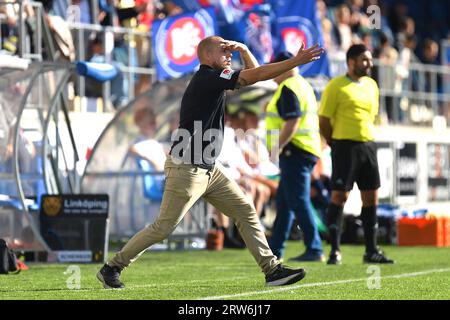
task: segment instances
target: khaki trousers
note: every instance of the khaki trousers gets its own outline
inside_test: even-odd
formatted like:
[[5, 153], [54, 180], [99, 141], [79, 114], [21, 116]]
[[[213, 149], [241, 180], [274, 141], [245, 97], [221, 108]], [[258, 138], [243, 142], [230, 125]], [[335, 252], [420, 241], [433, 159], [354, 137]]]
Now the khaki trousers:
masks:
[[109, 261], [108, 265], [123, 268], [127, 267], [139, 257], [150, 246], [165, 239], [171, 234], [187, 212], [194, 204], [201, 197], [226, 215], [234, 219], [241, 235], [247, 247], [262, 270], [266, 275], [272, 273], [280, 263], [270, 249], [255, 210], [253, 204], [244, 194], [236, 182], [225, 175], [221, 166], [217, 165], [211, 170], [204, 169], [188, 164], [175, 164], [169, 155], [164, 168], [166, 179], [165, 188], [159, 215], [155, 222], [139, 232]]

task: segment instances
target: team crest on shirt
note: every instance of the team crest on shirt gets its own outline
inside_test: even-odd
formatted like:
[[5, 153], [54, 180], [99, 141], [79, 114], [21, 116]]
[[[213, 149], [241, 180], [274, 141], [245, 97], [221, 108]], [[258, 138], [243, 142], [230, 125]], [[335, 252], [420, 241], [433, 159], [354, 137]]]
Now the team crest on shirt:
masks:
[[224, 69], [220, 75], [220, 77], [225, 79], [230, 80], [235, 71], [230, 69]]

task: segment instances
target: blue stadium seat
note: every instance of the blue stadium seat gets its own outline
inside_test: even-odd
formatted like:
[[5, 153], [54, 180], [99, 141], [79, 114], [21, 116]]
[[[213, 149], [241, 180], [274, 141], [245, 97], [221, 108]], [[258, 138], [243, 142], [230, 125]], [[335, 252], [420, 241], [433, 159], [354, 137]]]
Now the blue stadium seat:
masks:
[[100, 82], [104, 82], [109, 81], [113, 79], [118, 75], [118, 71], [116, 67], [110, 64], [104, 63], [91, 62], [81, 61], [76, 62], [76, 69], [78, 74], [80, 75], [89, 77], [95, 80]]
[[[162, 199], [164, 188], [164, 178], [165, 180], [164, 174], [149, 174], [144, 176], [143, 185], [144, 183], [144, 197], [148, 199], [159, 203]], [[155, 173], [156, 171], [151, 163], [141, 158], [138, 158], [137, 161], [138, 166], [142, 171], [150, 173]]]

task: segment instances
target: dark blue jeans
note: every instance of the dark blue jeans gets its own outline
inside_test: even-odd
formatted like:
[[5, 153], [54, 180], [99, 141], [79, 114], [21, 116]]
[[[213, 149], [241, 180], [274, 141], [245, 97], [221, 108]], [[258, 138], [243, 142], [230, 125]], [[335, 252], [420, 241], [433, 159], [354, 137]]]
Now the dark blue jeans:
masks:
[[311, 208], [310, 191], [311, 173], [317, 160], [318, 159], [311, 154], [303, 152], [288, 152], [284, 151], [280, 156], [280, 164], [281, 178], [276, 197], [277, 213], [273, 228], [272, 236], [270, 239], [269, 244], [274, 254], [279, 258], [283, 256], [285, 247], [285, 243], [289, 236], [293, 221], [296, 217], [303, 232], [305, 245], [308, 253], [321, 255], [323, 252], [322, 245], [317, 226], [314, 219], [314, 215]]

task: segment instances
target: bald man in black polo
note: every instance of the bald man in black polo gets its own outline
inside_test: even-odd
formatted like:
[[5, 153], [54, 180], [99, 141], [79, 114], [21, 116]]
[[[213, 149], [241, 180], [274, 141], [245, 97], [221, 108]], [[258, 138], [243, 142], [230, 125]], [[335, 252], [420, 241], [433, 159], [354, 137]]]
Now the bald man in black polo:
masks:
[[[229, 179], [215, 160], [218, 156], [222, 147], [224, 122], [225, 90], [232, 90], [276, 77], [286, 71], [319, 58], [323, 51], [317, 45], [308, 49], [301, 48], [296, 56], [282, 62], [258, 66], [255, 58], [244, 44], [225, 40], [221, 37], [214, 36], [203, 39], [198, 45], [197, 52], [201, 64], [185, 91], [181, 104], [179, 128], [173, 138], [174, 142], [164, 168], [166, 179], [165, 188], [159, 216], [154, 223], [139, 232], [110, 260], [102, 268], [97, 274], [97, 278], [102, 282], [105, 288], [124, 288], [123, 284], [120, 280], [121, 271], [133, 262], [150, 246], [167, 238], [173, 231], [186, 213], [201, 196], [220, 211], [234, 219], [243, 239], [254, 258], [266, 276], [266, 285], [275, 286], [292, 284], [302, 279], [305, 275], [304, 269], [294, 269], [283, 266], [270, 249], [253, 205], [245, 196], [235, 181]], [[239, 51], [244, 63], [244, 70], [231, 70], [232, 51]]]

